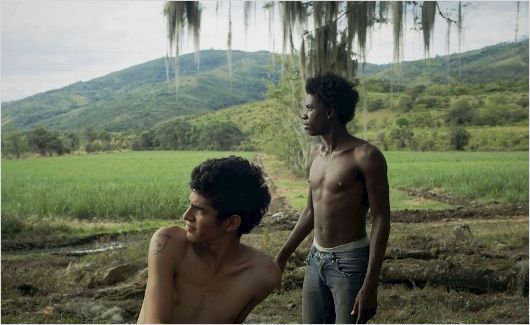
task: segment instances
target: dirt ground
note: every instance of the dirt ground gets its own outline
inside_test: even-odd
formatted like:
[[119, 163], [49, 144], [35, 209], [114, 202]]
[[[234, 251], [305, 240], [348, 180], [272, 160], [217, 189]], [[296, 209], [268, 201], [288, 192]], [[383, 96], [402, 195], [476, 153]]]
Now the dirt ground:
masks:
[[[457, 204], [458, 208], [439, 211], [399, 211], [392, 214], [393, 229], [400, 229], [406, 224], [419, 224], [425, 228], [455, 221], [458, 226], [453, 227], [447, 236], [436, 236], [415, 232], [404, 233], [398, 240], [389, 243], [380, 279], [378, 312], [372, 323], [528, 323], [528, 207], [479, 206], [430, 193], [419, 193], [407, 189], [408, 194]], [[141, 306], [147, 275], [146, 255], [150, 233], [145, 232], [113, 236], [97, 236], [71, 243], [35, 243], [29, 246], [22, 246], [2, 241], [1, 290], [1, 314], [3, 323], [135, 323]], [[312, 239], [306, 239], [290, 260], [282, 281], [282, 285], [250, 314], [245, 323], [301, 323], [301, 288], [303, 280], [304, 261]], [[289, 205], [286, 199], [276, 194], [272, 183], [273, 198], [269, 211], [258, 228], [243, 238], [245, 242], [274, 256], [295, 224], [299, 213]], [[499, 242], [493, 246], [475, 235], [476, 227], [471, 229], [465, 222], [470, 220], [480, 221], [504, 220], [508, 227], [512, 221], [526, 226], [526, 234], [505, 243]]]

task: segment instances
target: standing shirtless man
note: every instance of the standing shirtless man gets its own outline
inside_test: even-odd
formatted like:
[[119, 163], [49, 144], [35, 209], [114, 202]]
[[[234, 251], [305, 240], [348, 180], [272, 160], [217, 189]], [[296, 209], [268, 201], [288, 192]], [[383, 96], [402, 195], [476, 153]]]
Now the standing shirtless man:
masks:
[[232, 156], [227, 158], [210, 159], [195, 167], [192, 173], [190, 204], [183, 217], [186, 222], [185, 230], [175, 226], [159, 229], [153, 236], [150, 244], [148, 258], [148, 279], [142, 308], [137, 323], [242, 323], [253, 308], [264, 299], [280, 284], [281, 274], [279, 267], [271, 258], [250, 247], [240, 243], [241, 235], [248, 232], [259, 223], [269, 204], [271, 198], [260, 169], [242, 158]]
[[[314, 241], [307, 259], [303, 290], [303, 323], [365, 323], [375, 315], [377, 304], [377, 291], [378, 281], [390, 230], [389, 188], [387, 177], [387, 166], [383, 154], [374, 146], [349, 134], [345, 124], [353, 118], [358, 94], [346, 80], [332, 73], [308, 79], [305, 88], [308, 95], [301, 119], [305, 129], [312, 136], [322, 136], [324, 142], [312, 148], [309, 159], [310, 167], [308, 201], [294, 229], [276, 257], [276, 261], [283, 272], [289, 257], [306, 236], [314, 229]], [[368, 208], [372, 216], [372, 229], [369, 240], [365, 227]]]

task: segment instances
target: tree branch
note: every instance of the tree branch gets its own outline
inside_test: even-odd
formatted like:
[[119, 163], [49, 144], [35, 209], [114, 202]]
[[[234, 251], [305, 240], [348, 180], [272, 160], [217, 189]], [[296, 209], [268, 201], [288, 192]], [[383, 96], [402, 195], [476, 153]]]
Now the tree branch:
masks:
[[439, 14], [442, 18], [446, 19], [447, 22], [456, 23], [457, 23], [457, 21], [450, 18], [444, 15], [439, 6], [439, 4], [440, 3], [436, 2], [436, 7], [438, 10]]

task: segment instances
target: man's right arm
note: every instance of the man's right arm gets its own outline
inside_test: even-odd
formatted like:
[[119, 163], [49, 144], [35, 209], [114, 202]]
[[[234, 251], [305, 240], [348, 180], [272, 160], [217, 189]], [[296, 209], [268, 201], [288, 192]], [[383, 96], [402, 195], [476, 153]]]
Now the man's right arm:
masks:
[[[314, 228], [314, 215], [311, 186], [309, 186], [307, 198], [307, 203], [305, 208], [302, 212], [293, 230], [277, 255], [275, 260], [278, 264], [282, 272], [284, 271], [289, 257], [296, 249], [300, 244]], [[312, 148], [309, 158], [309, 166], [311, 166], [317, 154], [320, 147], [317, 145]]]
[[180, 254], [176, 251], [180, 250], [178, 237], [179, 233], [168, 228], [160, 228], [152, 237], [149, 248], [148, 261], [148, 278], [141, 312], [139, 316], [138, 323], [170, 323], [172, 316], [174, 281], [174, 277], [176, 266], [176, 259]]
[[305, 208], [301, 214], [293, 230], [279, 252], [275, 259], [281, 270], [283, 272], [286, 266], [288, 258], [296, 249], [299, 245], [307, 236], [311, 232], [314, 227], [314, 221], [312, 199], [311, 189], [309, 187], [308, 196], [308, 202]]

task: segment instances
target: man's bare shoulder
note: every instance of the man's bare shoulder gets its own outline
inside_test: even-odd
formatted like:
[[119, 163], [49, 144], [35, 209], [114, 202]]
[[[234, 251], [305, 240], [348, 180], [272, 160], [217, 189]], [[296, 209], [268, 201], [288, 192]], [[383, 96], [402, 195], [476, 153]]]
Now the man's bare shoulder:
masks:
[[381, 167], [386, 166], [386, 161], [382, 153], [379, 148], [373, 145], [368, 142], [364, 141], [360, 145], [356, 146], [353, 152], [354, 158], [361, 168], [368, 168]]
[[251, 261], [251, 271], [260, 281], [263, 285], [263, 289], [270, 291], [279, 286], [281, 282], [281, 271], [277, 263], [275, 263], [273, 259], [267, 255], [250, 246], [244, 245], [247, 251], [249, 257]]
[[168, 227], [163, 227], [157, 230], [152, 236], [149, 248], [149, 256], [165, 258], [170, 256], [174, 259], [179, 259], [184, 255], [189, 243], [186, 237], [186, 232], [178, 226], [170, 226]]
[[309, 159], [310, 163], [313, 161], [318, 154], [324, 150], [324, 147], [322, 143], [319, 143], [312, 146], [309, 155]]

